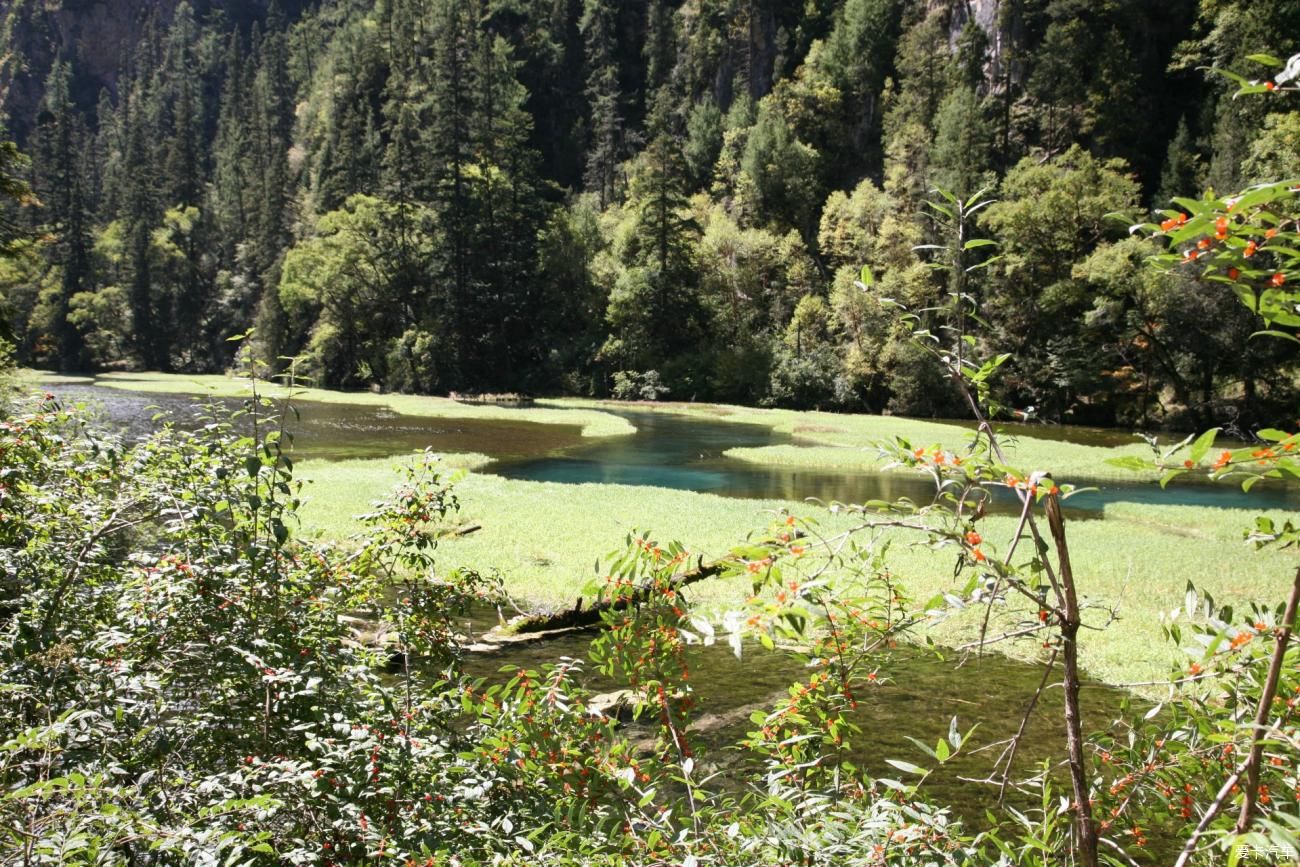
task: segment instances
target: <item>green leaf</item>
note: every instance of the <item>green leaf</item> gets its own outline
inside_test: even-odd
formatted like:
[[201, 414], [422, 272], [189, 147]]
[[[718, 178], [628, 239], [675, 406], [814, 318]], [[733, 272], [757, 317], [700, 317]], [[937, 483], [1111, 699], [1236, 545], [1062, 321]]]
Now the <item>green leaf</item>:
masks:
[[1256, 333], [1251, 335], [1252, 338], [1259, 337], [1278, 337], [1283, 339], [1283, 341], [1290, 341], [1293, 343], [1300, 343], [1300, 338], [1293, 334], [1287, 334], [1286, 331], [1256, 331]]
[[1243, 76], [1230, 71], [1213, 67], [1200, 67], [1211, 72], [1222, 76], [1238, 84], [1247, 84], [1247, 79]]
[[[914, 737], [909, 736], [905, 736], [907, 740], [911, 741], [919, 749], [931, 757], [938, 759], [939, 757], [935, 750], [931, 748], [925, 743]], [[891, 761], [889, 762], [902, 770], [908, 770], [900, 765], [907, 763], [899, 763]], [[941, 746], [946, 746], [941, 740]], [[908, 767], [916, 768], [912, 765]]]
[[860, 271], [859, 280], [863, 285], [868, 287], [874, 285], [875, 279], [873, 274], [869, 266], [864, 265]]
[[1205, 210], [1205, 203], [1197, 199], [1182, 197], [1174, 197], [1171, 201], [1181, 207], [1188, 212], [1189, 216], [1195, 216], [1201, 213]]
[[1192, 443], [1189, 456], [1190, 460], [1194, 462], [1199, 463], [1213, 445], [1215, 437], [1219, 431], [1219, 428], [1213, 428], [1203, 433]]
[[966, 242], [963, 246], [963, 250], [969, 250], [987, 246], [996, 246], [996, 242], [994, 240], [985, 238], [980, 238], [978, 239], [972, 239]]
[[1274, 67], [1284, 67], [1284, 61], [1270, 54], [1259, 53], [1255, 54], [1247, 55], [1246, 59], [1259, 64]]
[[927, 773], [926, 769], [906, 761], [891, 759], [884, 760], [890, 765], [903, 772], [918, 775], [924, 775]]

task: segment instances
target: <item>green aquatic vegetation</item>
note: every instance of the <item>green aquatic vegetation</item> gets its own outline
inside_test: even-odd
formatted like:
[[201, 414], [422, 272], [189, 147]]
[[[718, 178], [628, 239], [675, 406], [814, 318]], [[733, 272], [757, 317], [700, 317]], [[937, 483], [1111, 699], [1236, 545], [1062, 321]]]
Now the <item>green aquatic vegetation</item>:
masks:
[[[816, 522], [829, 533], [850, 526], [853, 517], [811, 504], [736, 499], [662, 488], [521, 481], [472, 472], [460, 482], [463, 522], [481, 525], [481, 529], [443, 544], [443, 563], [481, 570], [499, 570], [507, 590], [523, 603], [544, 607], [570, 606], [594, 575], [593, 560], [620, 545], [627, 533], [650, 529], [661, 540], [676, 539], [706, 561], [723, 555], [740, 539], [783, 509]], [[1187, 506], [1152, 506], [1122, 503], [1106, 505], [1104, 519], [1072, 522], [1071, 546], [1084, 571], [1089, 599], [1118, 609], [1120, 619], [1105, 632], [1082, 636], [1088, 676], [1111, 684], [1157, 680], [1167, 669], [1168, 655], [1160, 649], [1160, 618], [1182, 602], [1185, 582], [1190, 580], [1217, 599], [1242, 603], [1285, 589], [1287, 556], [1279, 551], [1248, 552], [1239, 528], [1254, 519], [1255, 511]], [[305, 528], [341, 540], [360, 529], [355, 517], [400, 479], [400, 462], [386, 458], [361, 461], [307, 462], [299, 468], [306, 482], [302, 520]], [[901, 536], [891, 551], [891, 565], [919, 598], [930, 598], [951, 584], [951, 564], [925, 546], [909, 546]], [[691, 598], [704, 611], [721, 612], [749, 595], [744, 578], [731, 578], [692, 587]], [[976, 624], [958, 619], [934, 625], [930, 635], [943, 644], [958, 646], [976, 639]], [[986, 517], [991, 535], [1006, 535], [1015, 527], [1012, 515]], [[1001, 648], [1021, 657], [1037, 655], [1031, 646]], [[450, 466], [457, 466], [458, 456], [445, 456]]]
[[[385, 407], [404, 415], [443, 418], [463, 418], [529, 421], [544, 424], [580, 425], [585, 437], [619, 436], [633, 433], [635, 428], [625, 420], [611, 414], [584, 408], [544, 407], [522, 410], [490, 405], [472, 404], [431, 396], [340, 391], [297, 386], [293, 392], [299, 400], [327, 403], [341, 403]], [[216, 397], [248, 397], [252, 392], [252, 381], [242, 376], [147, 373], [110, 373], [95, 377], [95, 384], [124, 390], [151, 393], [186, 393]], [[285, 388], [259, 381], [258, 387], [267, 398], [281, 398], [288, 392]]]

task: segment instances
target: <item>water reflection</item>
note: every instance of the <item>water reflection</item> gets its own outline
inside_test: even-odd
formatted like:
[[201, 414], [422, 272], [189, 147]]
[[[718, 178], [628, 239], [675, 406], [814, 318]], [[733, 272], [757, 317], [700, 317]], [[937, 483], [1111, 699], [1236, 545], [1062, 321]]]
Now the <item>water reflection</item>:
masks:
[[[430, 448], [447, 452], [479, 452], [499, 459], [510, 460], [575, 447], [583, 442], [580, 425], [539, 424], [527, 421], [424, 417], [399, 414], [386, 407], [295, 400], [297, 415], [288, 426], [293, 435], [292, 450], [295, 458], [335, 460], [390, 457]], [[204, 403], [214, 403], [227, 414], [244, 407], [244, 399], [203, 399], [190, 395], [139, 393], [99, 386], [56, 385], [49, 388], [66, 401], [83, 401], [98, 411], [105, 422], [122, 430], [128, 438], [144, 436], [156, 429], [164, 417], [183, 427], [195, 428], [207, 412]]]
[[[480, 452], [496, 460], [483, 470], [509, 478], [570, 484], [593, 483], [650, 486], [717, 494], [728, 497], [853, 502], [907, 498], [923, 503], [932, 500], [933, 484], [922, 474], [872, 472], [874, 456], [864, 449], [860, 469], [823, 470], [754, 464], [723, 457], [726, 449], [799, 443], [765, 426], [718, 421], [641, 410], [616, 411], [638, 428], [634, 435], [584, 440], [579, 427], [528, 422], [526, 409], [515, 419], [449, 419], [403, 415], [381, 406], [299, 401], [293, 448], [296, 458], [341, 459], [398, 456], [429, 447], [446, 452]], [[1099, 513], [1106, 503], [1121, 502], [1294, 510], [1300, 507], [1300, 487], [1262, 484], [1247, 496], [1236, 485], [1181, 482], [1164, 491], [1154, 484], [1101, 483], [1099, 490], [1078, 494], [1067, 503], [1077, 516]], [[50, 387], [68, 400], [88, 401], [100, 407], [105, 420], [125, 429], [129, 436], [143, 435], [157, 427], [160, 412], [189, 427], [200, 423], [199, 401], [188, 395], [135, 393], [101, 386], [60, 384]], [[994, 488], [994, 509], [1002, 511], [1018, 508], [1010, 492]], [[1064, 436], [1065, 429], [1021, 425], [1020, 435], [1047, 429]], [[227, 410], [242, 407], [241, 399], [216, 401]], [[1116, 442], [1131, 442], [1131, 435], [1105, 431]], [[1078, 435], [1092, 437], [1089, 428]]]
[[[643, 411], [615, 411], [637, 426], [637, 435], [603, 440], [561, 453], [521, 460], [502, 460], [486, 470], [509, 478], [566, 483], [610, 483], [654, 486], [712, 493], [728, 497], [797, 500], [813, 498], [826, 502], [862, 503], [872, 499], [891, 501], [906, 497], [918, 503], [929, 503], [935, 494], [932, 482], [922, 473], [882, 473], [871, 470], [876, 456], [864, 448], [860, 470], [827, 471], [755, 464], [723, 457], [725, 449], [799, 443], [796, 439], [761, 425], [742, 424]], [[1300, 490], [1293, 486], [1259, 486], [1249, 496], [1233, 484], [1209, 484], [1187, 481], [1163, 490], [1155, 484], [1100, 482], [1098, 490], [1080, 492], [1066, 503], [1078, 516], [1099, 513], [1108, 502], [1124, 502], [1244, 508], [1300, 508]], [[994, 511], [1018, 510], [1018, 502], [1009, 490], [993, 488]]]

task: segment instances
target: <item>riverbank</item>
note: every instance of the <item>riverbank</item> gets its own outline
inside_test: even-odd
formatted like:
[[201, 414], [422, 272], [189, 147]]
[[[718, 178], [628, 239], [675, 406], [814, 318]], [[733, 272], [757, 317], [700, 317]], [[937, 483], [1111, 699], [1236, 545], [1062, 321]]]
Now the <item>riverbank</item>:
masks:
[[[483, 471], [489, 456], [467, 451], [447, 456], [446, 467], [470, 471], [459, 487], [463, 521], [483, 525], [474, 535], [445, 542], [439, 551], [439, 567], [499, 571], [513, 595], [526, 604], [570, 607], [597, 574], [597, 561], [622, 548], [629, 532], [650, 531], [661, 543], [676, 539], [707, 560], [725, 555], [751, 532], [761, 531], [781, 508], [818, 521], [828, 534], [847, 529], [853, 518], [805, 502], [733, 498], [655, 487], [598, 483], [577, 485], [509, 479]], [[1280, 598], [1293, 568], [1292, 559], [1279, 552], [1250, 552], [1241, 537], [1259, 510], [1113, 503], [1105, 506], [1104, 520], [1070, 520], [1070, 544], [1083, 593], [1091, 604], [1116, 609], [1119, 620], [1104, 631], [1084, 631], [1084, 662], [1091, 677], [1117, 684], [1155, 680], [1167, 674], [1177, 654], [1161, 640], [1160, 617], [1181, 605], [1189, 581], [1221, 603], [1241, 604]], [[410, 417], [508, 420], [583, 426], [586, 436], [612, 436], [633, 431], [633, 424], [610, 411], [631, 408], [717, 421], [762, 424], [800, 439], [827, 438], [834, 443], [809, 446], [779, 445], [747, 450], [770, 462], [780, 457], [834, 470], [861, 470], [877, 458], [862, 443], [902, 435], [917, 445], [960, 446], [971, 433], [961, 426], [888, 417], [850, 416], [717, 406], [550, 400], [528, 410], [466, 404], [435, 398], [304, 389], [299, 398], [324, 403], [383, 407]], [[398, 459], [341, 455], [332, 460], [300, 460], [299, 476], [310, 481], [302, 517], [305, 530], [341, 539], [362, 529], [354, 519], [399, 483]], [[96, 379], [41, 377], [50, 386], [95, 384], [133, 392], [241, 397], [249, 394], [247, 379], [151, 374], [118, 374]], [[899, 536], [890, 552], [890, 567], [918, 603], [953, 588], [951, 552], [912, 546], [916, 539]], [[1107, 458], [1143, 447], [1103, 447], [1021, 437], [1014, 457], [1025, 467], [1073, 465], [1102, 473]], [[691, 591], [693, 600], [715, 614], [740, 605], [749, 593], [747, 581], [708, 582]], [[930, 628], [935, 640], [954, 647], [975, 639], [982, 616], [966, 615]], [[1005, 545], [1015, 528], [1009, 516], [989, 516], [981, 526], [989, 551]], [[1040, 650], [1033, 642], [999, 648], [1021, 658], [1032, 658]], [[1099, 607], [1090, 615], [1094, 624], [1109, 616]], [[464, 445], [487, 450], [482, 439]]]

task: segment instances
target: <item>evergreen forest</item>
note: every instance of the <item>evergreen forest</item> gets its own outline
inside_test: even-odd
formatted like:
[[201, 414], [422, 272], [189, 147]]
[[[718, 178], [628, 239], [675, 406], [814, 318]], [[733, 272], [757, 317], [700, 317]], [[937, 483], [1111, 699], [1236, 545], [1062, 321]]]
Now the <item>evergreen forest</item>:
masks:
[[[1015, 355], [998, 386], [1004, 401], [1054, 421], [1181, 427], [1288, 419], [1296, 398], [1294, 345], [1244, 340], [1255, 329], [1250, 312], [1208, 281], [1141, 268], [1154, 249], [1127, 228], [1174, 197], [1300, 174], [1300, 112], [1278, 99], [1232, 100], [1232, 84], [1206, 68], [1242, 69], [1259, 52], [1285, 57], [1300, 48], [1300, 5], [1293, 2], [1089, 0], [331, 0], [317, 3], [127, 2], [93, 6], [13, 0], [0, 18], [0, 102], [40, 207], [11, 208], [6, 218], [28, 232], [0, 268], [5, 319], [21, 363], [65, 370], [223, 371], [233, 363], [231, 336], [254, 329], [253, 351], [269, 361], [300, 355], [303, 372], [325, 387], [430, 393], [490, 391], [679, 399], [936, 416], [959, 413], [958, 395], [879, 310], [881, 297], [924, 308], [942, 291], [929, 266], [936, 230], [923, 205], [936, 188], [997, 199], [974, 228], [998, 255], [971, 278], [985, 315], [980, 337]], [[864, 265], [875, 278], [865, 292], [855, 286]]]

